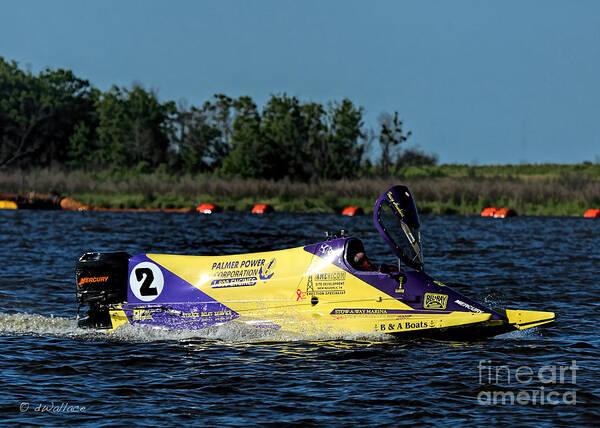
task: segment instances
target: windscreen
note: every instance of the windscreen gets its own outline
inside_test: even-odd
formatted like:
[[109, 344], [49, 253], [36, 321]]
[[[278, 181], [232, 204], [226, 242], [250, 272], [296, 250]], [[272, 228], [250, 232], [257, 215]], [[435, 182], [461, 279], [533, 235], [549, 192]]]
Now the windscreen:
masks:
[[423, 270], [423, 260], [421, 242], [419, 229], [420, 223], [414, 201], [407, 187], [403, 186], [395, 186], [379, 197], [376, 203], [374, 217], [376, 227], [384, 239], [397, 256], [408, 266], [419, 270]]

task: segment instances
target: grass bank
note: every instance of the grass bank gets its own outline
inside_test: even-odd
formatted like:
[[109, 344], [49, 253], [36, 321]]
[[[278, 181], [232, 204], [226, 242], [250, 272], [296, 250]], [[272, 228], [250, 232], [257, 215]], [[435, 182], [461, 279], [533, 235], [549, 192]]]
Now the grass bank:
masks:
[[134, 170], [115, 172], [106, 171], [96, 172], [51, 170], [45, 169], [24, 172], [18, 171], [0, 172], [0, 192], [53, 192], [74, 198], [87, 204], [105, 207], [132, 208], [173, 208], [193, 206], [203, 202], [212, 202], [229, 209], [248, 210], [256, 203], [269, 203], [279, 211], [338, 212], [345, 206], [358, 205], [369, 211], [378, 195], [392, 185], [401, 183], [411, 187], [421, 212], [441, 214], [478, 214], [485, 206], [511, 207], [521, 214], [534, 215], [568, 215], [581, 216], [587, 208], [600, 207], [600, 165], [586, 163], [573, 165], [521, 165], [487, 166], [447, 165], [420, 168], [410, 167], [400, 171], [398, 176], [387, 178], [367, 178], [309, 183], [283, 181], [227, 179], [209, 175], [177, 176], [161, 171], [146, 175]]

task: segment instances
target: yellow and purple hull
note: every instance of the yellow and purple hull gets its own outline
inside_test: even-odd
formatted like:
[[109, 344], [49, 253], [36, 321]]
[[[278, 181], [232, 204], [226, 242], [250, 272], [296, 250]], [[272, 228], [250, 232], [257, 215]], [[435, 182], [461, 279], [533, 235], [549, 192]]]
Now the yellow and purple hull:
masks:
[[[195, 330], [231, 322], [240, 323], [259, 329], [273, 329], [302, 334], [321, 333], [332, 335], [383, 333], [397, 335], [457, 337], [465, 335], [471, 337], [491, 336], [509, 331], [537, 326], [553, 321], [555, 317], [551, 312], [493, 310], [467, 298], [422, 272], [398, 272], [386, 273], [355, 270], [346, 257], [351, 238], [340, 238], [308, 246], [270, 252], [220, 256], [193, 256], [158, 254], [143, 254], [129, 258], [127, 267], [126, 294], [124, 301], [106, 305], [111, 324], [101, 326], [113, 331], [125, 323], [175, 330]], [[78, 283], [95, 285], [93, 280], [78, 279]], [[110, 273], [95, 278], [109, 278]]]

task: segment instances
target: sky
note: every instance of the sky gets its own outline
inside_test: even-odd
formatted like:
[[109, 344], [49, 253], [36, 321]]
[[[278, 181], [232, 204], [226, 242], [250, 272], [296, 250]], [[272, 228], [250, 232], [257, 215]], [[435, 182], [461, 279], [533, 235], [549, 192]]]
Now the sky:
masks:
[[491, 164], [600, 162], [600, 1], [553, 1], [549, 0], [491, 1], [309, 0], [199, 1], [3, 0], [0, 5], [0, 56], [36, 73], [46, 67], [70, 69], [102, 90], [137, 83], [158, 93], [160, 100], [184, 100], [198, 106], [218, 92], [234, 97], [250, 95], [261, 108], [272, 94], [285, 93], [306, 102], [339, 101], [346, 97], [365, 109], [365, 125], [376, 130], [379, 113], [398, 111], [406, 129], [413, 132], [406, 146], [437, 154], [441, 163]]

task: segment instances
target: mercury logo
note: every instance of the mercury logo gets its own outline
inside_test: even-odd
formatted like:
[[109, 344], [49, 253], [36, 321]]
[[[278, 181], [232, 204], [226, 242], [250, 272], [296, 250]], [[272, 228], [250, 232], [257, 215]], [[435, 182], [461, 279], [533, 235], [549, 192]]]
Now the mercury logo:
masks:
[[82, 277], [79, 282], [78, 285], [80, 286], [87, 283], [107, 282], [109, 278], [108, 276], [103, 276], [105, 277]]

